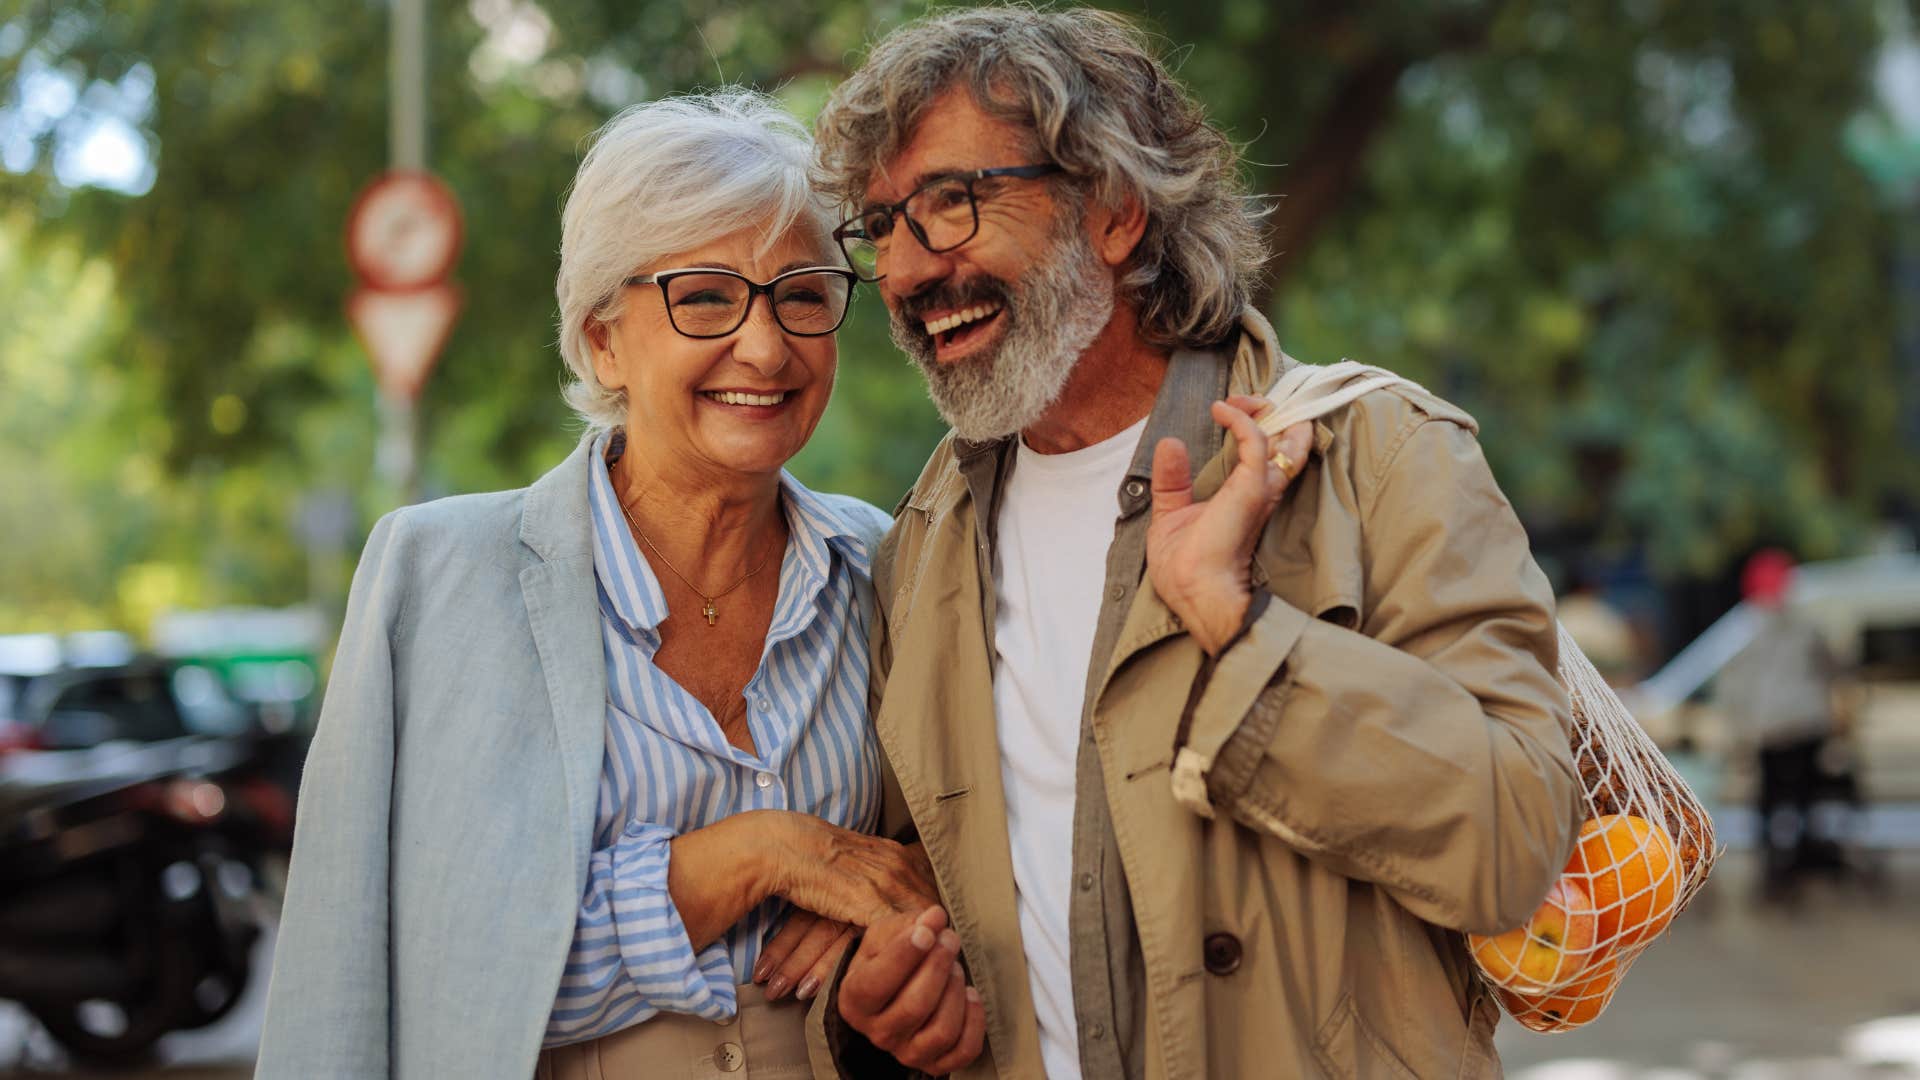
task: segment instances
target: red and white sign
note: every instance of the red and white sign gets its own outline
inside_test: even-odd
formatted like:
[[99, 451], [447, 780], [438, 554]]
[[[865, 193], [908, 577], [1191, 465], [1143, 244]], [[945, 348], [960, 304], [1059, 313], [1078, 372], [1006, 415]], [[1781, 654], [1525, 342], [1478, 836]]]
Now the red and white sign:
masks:
[[347, 313], [372, 362], [380, 385], [389, 396], [417, 399], [462, 306], [460, 290], [446, 281], [459, 255], [464, 235], [458, 202], [444, 183], [428, 172], [395, 170], [378, 177], [359, 194], [347, 218], [346, 239], [349, 263], [363, 285], [347, 301]]
[[349, 261], [357, 276], [369, 286], [392, 291], [430, 286], [443, 280], [451, 271], [462, 245], [463, 227], [457, 201], [445, 184], [428, 172], [393, 171], [376, 178], [359, 195], [349, 213], [346, 234]]
[[456, 285], [444, 284], [400, 292], [361, 288], [347, 300], [347, 312], [357, 334], [372, 360], [377, 380], [388, 396], [410, 401], [417, 399], [458, 315], [463, 296]]

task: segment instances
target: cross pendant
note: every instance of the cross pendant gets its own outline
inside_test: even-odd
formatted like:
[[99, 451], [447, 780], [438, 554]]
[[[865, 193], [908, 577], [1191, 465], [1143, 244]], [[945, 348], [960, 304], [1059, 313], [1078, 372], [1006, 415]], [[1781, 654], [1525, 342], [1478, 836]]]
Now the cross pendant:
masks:
[[714, 602], [712, 598], [703, 598], [703, 614], [705, 617], [707, 625], [712, 626], [716, 625], [717, 614]]

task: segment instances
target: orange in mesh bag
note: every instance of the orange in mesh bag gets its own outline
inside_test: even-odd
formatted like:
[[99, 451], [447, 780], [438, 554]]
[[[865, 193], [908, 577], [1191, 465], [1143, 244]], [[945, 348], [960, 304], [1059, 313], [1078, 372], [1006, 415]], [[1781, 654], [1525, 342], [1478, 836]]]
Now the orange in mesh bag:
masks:
[[[1526, 925], [1498, 935], [1465, 935], [1475, 964], [1508, 1014], [1535, 1031], [1565, 1031], [1589, 1022], [1602, 1013], [1634, 959], [1661, 934], [1704, 884], [1717, 853], [1710, 819], [1701, 803], [1565, 631], [1559, 628], [1559, 680], [1571, 699], [1573, 722], [1569, 740], [1580, 776], [1587, 817], [1565, 870]], [[1327, 366], [1299, 365], [1287, 371], [1266, 396], [1275, 404], [1255, 419], [1270, 437], [1295, 424], [1323, 416], [1369, 392], [1397, 384], [1419, 390], [1416, 384], [1383, 370], [1347, 361]]]

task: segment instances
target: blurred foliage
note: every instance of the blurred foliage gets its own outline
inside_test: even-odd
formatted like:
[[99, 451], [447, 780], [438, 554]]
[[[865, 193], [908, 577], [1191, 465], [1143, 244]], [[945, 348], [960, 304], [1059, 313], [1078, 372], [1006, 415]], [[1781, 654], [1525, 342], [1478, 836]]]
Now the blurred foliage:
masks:
[[[1294, 354], [1319, 362], [1345, 355], [1402, 370], [1474, 411], [1498, 475], [1539, 534], [1648, 552], [1665, 574], [1709, 574], [1763, 538], [1825, 556], [1853, 546], [1880, 498], [1916, 487], [1899, 425], [1890, 243], [1903, 210], [1883, 204], [1841, 143], [1848, 123], [1875, 114], [1872, 65], [1900, 9], [1857, 3], [1508, 0], [1410, 0], [1369, 6], [1310, 0], [1219, 0], [1146, 9], [1181, 72], [1247, 150], [1251, 182], [1277, 200], [1274, 313]], [[374, 383], [340, 313], [351, 284], [339, 236], [352, 197], [386, 161], [387, 7], [371, 0], [332, 5], [31, 0], [0, 15], [0, 127], [21, 120], [27, 80], [54, 71], [79, 90], [67, 115], [33, 130], [31, 160], [0, 172], [0, 521], [0, 619], [8, 623], [136, 622], [164, 603], [291, 602], [339, 569], [311, 565], [292, 524], [315, 497], [349, 492], [362, 528], [393, 499], [371, 483]], [[429, 494], [527, 484], [566, 452], [578, 430], [559, 400], [553, 293], [560, 203], [587, 134], [625, 103], [730, 80], [769, 87], [809, 117], [871, 38], [923, 10], [917, 2], [666, 0], [639, 8], [612, 0], [437, 0], [432, 5], [431, 162], [462, 199], [469, 241], [457, 273], [467, 307], [421, 404]], [[842, 335], [840, 388], [816, 438], [793, 466], [807, 482], [893, 505], [940, 431], [917, 377], [886, 340], [884, 310], [868, 291]], [[61, 145], [146, 86], [151, 98], [131, 122], [153, 166], [150, 189], [137, 195], [61, 181]]]

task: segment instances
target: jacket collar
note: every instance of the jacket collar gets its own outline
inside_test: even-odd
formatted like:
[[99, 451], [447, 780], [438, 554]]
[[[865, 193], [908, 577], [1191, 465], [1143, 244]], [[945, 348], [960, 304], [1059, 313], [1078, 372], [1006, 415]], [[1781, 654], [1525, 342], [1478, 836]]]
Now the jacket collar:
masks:
[[521, 541], [545, 562], [592, 555], [592, 527], [588, 491], [588, 466], [596, 435], [590, 431], [582, 436], [575, 448], [561, 464], [537, 480], [527, 491], [520, 530]]
[[597, 797], [599, 771], [604, 753], [606, 670], [601, 644], [592, 554], [591, 515], [588, 496], [589, 459], [594, 439], [588, 432], [565, 461], [533, 484], [525, 495], [520, 533], [522, 542], [541, 560], [521, 569], [520, 579], [528, 620], [548, 690], [551, 714], [566, 789], [568, 829], [579, 889], [584, 887]]

